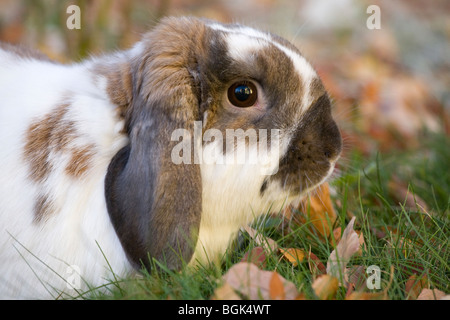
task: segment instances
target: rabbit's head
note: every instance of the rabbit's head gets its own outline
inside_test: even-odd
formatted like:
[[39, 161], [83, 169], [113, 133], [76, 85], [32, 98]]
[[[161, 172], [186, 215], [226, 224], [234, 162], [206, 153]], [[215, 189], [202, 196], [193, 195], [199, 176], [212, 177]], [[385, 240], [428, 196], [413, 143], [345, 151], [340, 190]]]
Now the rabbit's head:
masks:
[[[178, 268], [182, 260], [189, 261], [192, 256], [201, 226], [228, 223], [235, 224], [237, 228], [248, 220], [239, 218], [245, 210], [263, 211], [275, 201], [284, 201], [301, 196], [324, 181], [331, 173], [341, 151], [341, 137], [337, 126], [332, 117], [330, 100], [316, 72], [294, 46], [280, 37], [239, 25], [225, 25], [210, 21], [190, 18], [170, 18], [164, 20], [130, 51], [133, 56], [128, 65], [109, 78], [108, 88], [112, 101], [120, 105], [130, 143], [118, 152], [110, 163], [105, 182], [107, 206], [113, 225], [131, 262], [147, 264], [148, 256], [163, 260], [172, 268]], [[225, 208], [217, 209], [213, 203], [221, 203]], [[208, 246], [207, 240], [201, 239], [204, 246]]]

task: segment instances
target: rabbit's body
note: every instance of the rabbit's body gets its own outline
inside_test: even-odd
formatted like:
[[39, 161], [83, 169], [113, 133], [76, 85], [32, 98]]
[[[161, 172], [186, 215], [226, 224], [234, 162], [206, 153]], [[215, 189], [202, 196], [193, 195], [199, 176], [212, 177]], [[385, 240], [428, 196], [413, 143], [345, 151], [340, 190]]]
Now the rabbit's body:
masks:
[[[132, 49], [70, 65], [58, 64], [36, 54], [0, 43], [0, 298], [55, 298], [63, 291], [73, 296], [78, 294], [69, 285], [76, 285], [81, 293], [89, 286], [100, 286], [117, 276], [124, 277], [143, 264], [149, 268], [148, 256], [165, 261], [170, 268], [178, 268], [184, 263], [218, 261], [239, 229], [270, 209], [275, 212], [294, 199], [302, 196], [329, 176], [340, 153], [340, 135], [331, 117], [328, 98], [315, 72], [301, 55], [285, 40], [249, 28], [186, 18], [166, 20]], [[270, 151], [271, 164], [221, 163], [217, 159], [225, 156], [224, 142], [194, 135], [194, 121], [200, 124], [203, 135], [211, 128], [225, 137], [228, 129], [256, 130], [261, 141], [260, 130], [281, 129], [278, 152]], [[216, 150], [217, 160], [174, 164], [172, 151], [179, 142], [172, 134], [178, 128], [183, 129], [194, 151], [192, 157], [198, 156], [198, 150]], [[258, 90], [258, 97], [254, 105], [239, 107], [227, 101], [226, 89], [233, 81], [246, 90]], [[248, 142], [248, 153], [258, 159], [260, 149]]]
[[82, 277], [93, 286], [100, 285], [103, 277], [111, 278], [100, 248], [115, 272], [122, 274], [130, 267], [109, 219], [104, 198], [104, 176], [112, 157], [127, 143], [127, 138], [122, 132], [115, 106], [110, 103], [103, 83], [97, 82], [85, 65], [63, 65], [40, 60], [18, 58], [3, 49], [0, 53], [0, 144], [1, 148], [0, 169], [0, 297], [49, 297], [47, 290], [56, 298], [59, 293], [51, 288], [68, 289], [64, 280], [70, 279], [74, 271], [69, 266], [79, 266]]

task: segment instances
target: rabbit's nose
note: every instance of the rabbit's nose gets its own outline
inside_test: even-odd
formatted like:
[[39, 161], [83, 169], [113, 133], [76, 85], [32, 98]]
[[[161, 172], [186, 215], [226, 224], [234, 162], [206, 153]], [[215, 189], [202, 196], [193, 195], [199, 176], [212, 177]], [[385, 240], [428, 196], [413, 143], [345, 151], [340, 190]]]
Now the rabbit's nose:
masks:
[[302, 123], [293, 142], [292, 146], [298, 155], [297, 160], [302, 161], [309, 159], [313, 161], [336, 161], [342, 150], [342, 140], [340, 132], [336, 123], [332, 117], [330, 102], [327, 96], [323, 95], [310, 107], [302, 119]]
[[330, 161], [333, 161], [337, 159], [341, 153], [342, 149], [342, 140], [340, 132], [336, 123], [330, 116], [322, 126], [321, 139], [319, 144], [322, 144], [323, 156]]

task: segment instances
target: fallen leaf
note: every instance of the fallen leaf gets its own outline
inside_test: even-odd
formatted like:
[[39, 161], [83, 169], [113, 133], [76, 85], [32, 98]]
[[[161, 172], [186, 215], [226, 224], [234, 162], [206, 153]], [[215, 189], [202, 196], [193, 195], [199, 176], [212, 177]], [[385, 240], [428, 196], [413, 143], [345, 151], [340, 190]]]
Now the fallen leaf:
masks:
[[386, 300], [385, 292], [383, 291], [378, 292], [374, 293], [366, 292], [355, 291], [345, 298], [347, 300]]
[[351, 295], [355, 290], [355, 286], [351, 283], [349, 282], [347, 285], [347, 289], [345, 298], [347, 299], [347, 298], [351, 296]]
[[285, 259], [287, 259], [293, 266], [297, 266], [299, 262], [302, 262], [305, 256], [305, 251], [301, 249], [293, 248], [289, 248], [285, 249], [283, 248], [279, 248], [279, 250]]
[[419, 274], [419, 275], [423, 273], [425, 267], [419, 262], [421, 261], [415, 261], [411, 259], [407, 260], [405, 260], [400, 266], [401, 269], [405, 272], [410, 273]]
[[243, 228], [255, 242], [257, 245], [263, 247], [266, 252], [271, 253], [276, 251], [278, 247], [278, 244], [274, 240], [267, 237], [262, 234], [258, 231], [248, 226], [243, 227]]
[[417, 275], [413, 273], [408, 279], [405, 285], [405, 290], [407, 297], [408, 300], [413, 300], [417, 299], [422, 291], [427, 285], [427, 279], [426, 275], [423, 276], [418, 279]]
[[406, 208], [417, 209], [428, 211], [428, 207], [425, 201], [420, 197], [416, 194], [409, 190], [409, 185], [401, 181], [399, 177], [394, 176], [388, 183], [388, 190], [395, 200], [405, 206]]
[[223, 285], [215, 290], [212, 299], [215, 300], [242, 300], [239, 296], [234, 290], [228, 283], [224, 283]]
[[423, 289], [417, 298], [417, 300], [439, 300], [445, 297], [446, 295], [445, 293], [437, 289], [425, 289], [427, 288]]
[[333, 236], [335, 240], [335, 241], [336, 246], [339, 242], [341, 238], [341, 235], [342, 231], [341, 227], [339, 227], [333, 230]]
[[[255, 264], [246, 262], [241, 262], [232, 266], [223, 277], [224, 281], [236, 291], [245, 296], [251, 300], [263, 299], [267, 300], [271, 298], [271, 286], [271, 281], [278, 281], [272, 279], [274, 271], [265, 271], [258, 268]], [[298, 292], [294, 284], [281, 276], [282, 275], [277, 274], [284, 288], [284, 298], [288, 300], [294, 299], [298, 296]], [[272, 283], [273, 286], [277, 285]], [[277, 293], [279, 292], [277, 288]]]
[[359, 238], [357, 233], [353, 230], [353, 226], [355, 221], [355, 217], [353, 217], [345, 229], [341, 239], [339, 243], [329, 256], [327, 263], [327, 274], [331, 275], [339, 279], [345, 276], [345, 269], [348, 262], [355, 253], [359, 250], [360, 244]]
[[319, 299], [324, 300], [328, 300], [334, 298], [337, 292], [339, 283], [338, 279], [336, 277], [329, 275], [321, 275], [315, 279], [312, 285], [315, 294]]
[[367, 279], [365, 267], [360, 265], [356, 265], [349, 268], [346, 268], [345, 277], [346, 275], [346, 283], [351, 284], [356, 291], [363, 291], [366, 287], [366, 281]]
[[305, 199], [300, 203], [299, 207], [299, 211], [305, 213], [303, 214], [308, 215], [309, 220], [314, 227], [324, 239], [328, 238], [331, 232], [331, 227], [337, 219], [337, 215], [333, 207], [332, 202], [330, 196], [329, 185], [325, 182], [318, 187]]
[[314, 253], [310, 252], [308, 254], [308, 262], [309, 268], [311, 272], [314, 277], [319, 275], [326, 274], [326, 268], [324, 264], [321, 261]]
[[301, 294], [298, 294], [297, 298], [296, 296], [294, 300], [307, 300], [306, 297], [307, 296], [303, 293], [299, 293]]
[[254, 247], [253, 249], [247, 252], [244, 256], [241, 261], [244, 262], [249, 262], [253, 263], [259, 267], [263, 269], [266, 265], [266, 259], [267, 259], [265, 251], [263, 247]]
[[[360, 247], [357, 252], [359, 256], [362, 256], [362, 248], [366, 248], [363, 233], [362, 231], [355, 231], [358, 235], [360, 246]], [[336, 242], [336, 246], [340, 241], [341, 237], [341, 227], [339, 227], [333, 230], [333, 235]]]
[[285, 295], [284, 286], [278, 274], [279, 273], [273, 272], [270, 280], [269, 287], [269, 296], [271, 300], [283, 300], [285, 299]]
[[354, 231], [358, 234], [359, 246], [357, 253], [360, 256], [362, 256], [363, 250], [362, 251], [363, 247], [366, 251], [367, 250], [366, 245], [364, 239], [363, 232], [361, 231]]

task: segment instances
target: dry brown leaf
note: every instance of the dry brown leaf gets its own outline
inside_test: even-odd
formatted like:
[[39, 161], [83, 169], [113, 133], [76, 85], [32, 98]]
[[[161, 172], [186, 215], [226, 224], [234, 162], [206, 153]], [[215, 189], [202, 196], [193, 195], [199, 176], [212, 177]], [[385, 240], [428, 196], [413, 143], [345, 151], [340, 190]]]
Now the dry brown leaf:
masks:
[[331, 275], [339, 279], [343, 276], [345, 276], [345, 269], [348, 262], [354, 254], [358, 251], [360, 247], [360, 243], [358, 235], [353, 229], [353, 226], [355, 221], [355, 217], [353, 217], [345, 229], [341, 239], [335, 250], [333, 250], [328, 259], [327, 264], [327, 274]]
[[223, 285], [215, 290], [212, 299], [215, 300], [241, 300], [241, 298], [240, 297], [228, 283], [224, 283]]
[[351, 284], [356, 291], [363, 291], [366, 287], [366, 281], [367, 279], [365, 267], [360, 265], [356, 265], [349, 268], [346, 268], [346, 274], [345, 272], [346, 280], [347, 284]]
[[445, 297], [446, 295], [445, 293], [437, 289], [425, 289], [427, 288], [423, 289], [422, 290], [417, 299], [418, 300], [439, 300]]
[[312, 285], [315, 294], [318, 298], [322, 300], [326, 300], [333, 299], [337, 293], [339, 282], [337, 278], [330, 275], [321, 275], [315, 279]]
[[342, 229], [343, 228], [339, 227], [333, 230], [333, 236], [335, 240], [335, 245], [333, 242], [333, 246], [338, 244], [341, 238]]
[[[362, 231], [355, 231], [358, 235], [360, 246], [360, 247], [357, 253], [360, 256], [362, 256], [362, 248], [366, 248], [363, 233]], [[333, 230], [333, 236], [335, 240], [336, 245], [340, 242], [341, 236], [341, 227], [339, 227]]]
[[[225, 283], [229, 284], [233, 289], [251, 300], [265, 299], [266, 300], [271, 298], [271, 282], [274, 272], [262, 270], [252, 263], [244, 262], [240, 262], [231, 267], [223, 277]], [[287, 280], [280, 275], [278, 275], [283, 286], [284, 290], [284, 298], [290, 300], [295, 299], [298, 295], [298, 291], [293, 283]]]
[[416, 209], [420, 208], [421, 210], [428, 211], [428, 207], [425, 201], [419, 196], [410, 191], [407, 184], [401, 181], [398, 177], [394, 176], [388, 184], [388, 190], [395, 200], [402, 204], [404, 204], [406, 208]]
[[417, 275], [413, 273], [408, 279], [405, 285], [405, 290], [407, 297], [408, 300], [413, 300], [417, 299], [424, 288], [426, 288], [428, 280], [426, 275], [423, 276], [418, 279]]
[[263, 247], [254, 247], [253, 249], [247, 252], [244, 256], [241, 261], [244, 262], [249, 262], [253, 263], [259, 267], [263, 269], [266, 265], [266, 259], [267, 259], [265, 251]]
[[262, 234], [249, 226], [242, 227], [256, 243], [259, 246], [263, 247], [266, 252], [271, 253], [276, 251], [278, 247], [278, 244], [274, 240], [267, 237]]
[[309, 219], [314, 227], [324, 239], [328, 238], [331, 232], [331, 227], [334, 223], [337, 218], [336, 214], [331, 201], [328, 182], [325, 182], [315, 189], [313, 193], [300, 203], [299, 210], [305, 214], [308, 214]]
[[325, 266], [315, 254], [311, 252], [309, 252], [308, 255], [308, 260], [309, 268], [314, 278], [315, 277], [319, 275], [326, 274], [326, 268]]
[[284, 258], [288, 260], [293, 266], [297, 266], [299, 262], [303, 261], [306, 254], [304, 250], [296, 248], [289, 248], [285, 249], [283, 248], [279, 248], [280, 253], [282, 254]]

